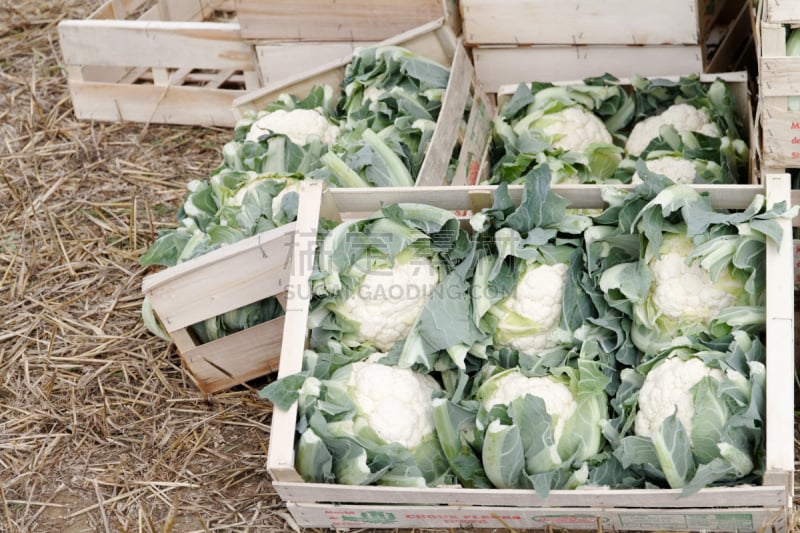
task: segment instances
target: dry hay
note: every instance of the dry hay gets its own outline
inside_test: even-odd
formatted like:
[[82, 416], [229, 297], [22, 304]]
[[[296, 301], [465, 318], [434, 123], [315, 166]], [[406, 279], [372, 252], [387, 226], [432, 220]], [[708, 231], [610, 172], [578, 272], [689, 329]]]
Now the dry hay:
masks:
[[0, 199], [0, 298], [3, 326], [0, 330], [0, 531], [48, 533], [100, 532], [277, 531], [296, 529], [264, 471], [270, 426], [270, 408], [248, 387], [207, 397], [199, 392], [182, 370], [174, 347], [149, 334], [139, 321], [141, 280], [145, 271], [137, 262], [159, 228], [170, 226], [189, 179], [205, 177], [220, 161], [220, 148], [231, 132], [201, 128], [79, 122], [74, 119], [59, 57], [56, 26], [61, 18], [85, 18], [100, 1], [56, 0], [11, 3], [0, 0]]

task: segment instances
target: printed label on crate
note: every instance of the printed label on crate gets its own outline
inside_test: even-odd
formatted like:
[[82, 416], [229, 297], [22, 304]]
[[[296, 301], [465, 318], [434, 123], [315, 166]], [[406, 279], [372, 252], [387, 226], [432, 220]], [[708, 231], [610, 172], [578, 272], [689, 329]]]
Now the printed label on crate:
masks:
[[627, 514], [619, 516], [620, 526], [626, 529], [661, 530], [699, 530], [722, 531], [748, 531], [754, 528], [753, 515], [748, 513], [710, 513], [706, 514]]
[[570, 529], [591, 529], [596, 528], [599, 530], [601, 526], [612, 527], [612, 521], [610, 517], [604, 516], [565, 514], [560, 514], [556, 515], [534, 516], [532, 526], [536, 527], [547, 528], [556, 527]]
[[793, 242], [794, 273], [794, 282], [796, 287], [800, 287], [800, 240], [796, 239]]

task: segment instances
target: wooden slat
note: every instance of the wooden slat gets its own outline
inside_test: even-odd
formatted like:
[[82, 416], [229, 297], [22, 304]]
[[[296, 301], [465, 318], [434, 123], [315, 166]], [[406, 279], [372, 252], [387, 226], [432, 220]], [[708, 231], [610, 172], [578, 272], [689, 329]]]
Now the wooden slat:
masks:
[[[766, 314], [766, 370], [767, 374], [766, 395], [767, 414], [766, 437], [766, 464], [765, 483], [785, 483], [789, 492], [786, 504], [790, 506], [794, 477], [790, 474], [794, 467], [794, 404], [790, 400], [794, 394], [794, 300], [794, 264], [791, 222], [780, 218], [778, 222], [783, 230], [782, 239], [778, 246], [767, 239]], [[768, 208], [779, 202], [791, 203], [791, 183], [789, 174], [770, 174], [765, 176], [766, 194]]]
[[674, 0], [667, 2], [659, 0], [606, 0], [602, 2], [588, 2], [577, 0], [461, 0], [465, 41], [470, 45], [489, 44], [624, 44], [646, 45], [661, 44], [700, 44], [698, 0]]
[[[452, 210], [463, 209], [470, 206], [470, 198], [474, 195], [491, 196], [496, 187], [484, 185], [482, 186], [415, 187], [392, 188], [390, 197], [385, 189], [373, 188], [329, 189], [324, 196], [332, 200], [340, 212], [373, 212], [380, 208], [382, 202], [421, 202]], [[755, 194], [764, 194], [764, 187], [760, 185], [694, 185], [695, 190], [709, 193], [712, 205], [716, 208], [733, 209], [745, 209]], [[605, 186], [556, 184], [550, 187], [553, 192], [571, 201], [574, 208], [594, 208], [603, 206], [601, 194]], [[522, 198], [523, 185], [513, 185], [508, 187], [511, 198], [518, 202]], [[632, 189], [634, 186], [620, 184], [619, 189]]]
[[243, 92], [234, 90], [214, 90], [197, 87], [130, 85], [112, 83], [74, 82], [70, 81], [69, 86], [75, 114], [78, 119], [119, 122], [137, 122], [194, 125], [213, 127], [233, 127], [237, 121], [231, 110], [233, 102]]
[[[323, 186], [318, 182], [305, 181], [301, 183], [300, 200], [296, 222], [296, 236], [292, 248], [292, 267], [289, 284], [279, 370], [279, 377], [294, 374], [301, 370], [307, 332], [308, 317], [311, 298], [309, 281], [313, 266], [316, 247]], [[303, 482], [301, 478], [294, 468], [294, 444], [297, 407], [296, 403], [286, 411], [277, 408], [273, 409], [267, 468], [276, 480], [293, 482]]]
[[630, 77], [634, 75], [651, 76], [667, 74], [686, 74], [702, 72], [704, 67], [704, 53], [702, 47], [686, 45], [641, 46], [637, 47], [601, 45], [591, 46], [574, 46], [543, 45], [518, 47], [481, 47], [472, 49], [477, 78], [486, 92], [497, 92], [500, 86], [525, 82], [533, 80], [548, 82], [567, 80], [577, 80], [609, 73], [619, 77]]
[[798, 80], [797, 72], [800, 67], [800, 57], [771, 57], [765, 56], [761, 58], [761, 74], [762, 78], [761, 89], [761, 95], [764, 97], [800, 95], [800, 80]]
[[142, 289], [149, 299], [167, 331], [171, 332], [206, 319], [260, 300], [284, 291], [289, 281], [291, 243], [294, 237], [294, 224], [289, 224], [232, 244], [149, 276], [143, 280]]
[[323, 41], [376, 41], [388, 38], [430, 21], [443, 17], [444, 11], [442, 0], [407, 0], [400, 2], [393, 0], [275, 0], [268, 2], [256, 0], [236, 0], [236, 8], [244, 37], [248, 39], [269, 39]]
[[[704, 72], [726, 72], [736, 68], [742, 68], [737, 62], [748, 45], [752, 46], [749, 35], [751, 30], [749, 14], [752, 10], [750, 3], [742, 3], [741, 9], [733, 18], [728, 27], [728, 30], [711, 58], [706, 63], [704, 67]], [[719, 2], [719, 4], [724, 4], [724, 2]]]
[[765, 21], [772, 23], [800, 23], [800, 4], [792, 0], [764, 0], [765, 7], [764, 15]]
[[356, 47], [375, 45], [375, 41], [360, 41], [356, 42], [274, 42], [255, 45], [255, 52], [257, 57], [262, 79], [264, 84], [280, 83], [281, 81], [318, 68], [352, 54]]
[[688, 497], [682, 496], [679, 489], [611, 489], [599, 487], [584, 487], [580, 491], [568, 490], [552, 490], [545, 499], [532, 490], [516, 489], [465, 489], [459, 486], [427, 488], [372, 486], [358, 486], [316, 483], [291, 483], [276, 481], [273, 486], [284, 501], [316, 503], [330, 502], [376, 504], [391, 502], [400, 505], [435, 504], [452, 506], [459, 505], [511, 506], [532, 508], [539, 507], [576, 507], [685, 508], [747, 507], [753, 506], [770, 507], [785, 507], [787, 494], [784, 486], [750, 486], [705, 488]]
[[472, 82], [474, 75], [471, 63], [465, 49], [459, 43], [450, 68], [450, 76], [434, 132], [416, 180], [417, 186], [438, 185], [447, 185], [447, 172], [461, 129], [461, 125], [471, 92]]
[[475, 92], [462, 145], [459, 154], [459, 159], [452, 183], [454, 185], [474, 185], [480, 182], [478, 169], [481, 161], [488, 148], [495, 112], [494, 106], [482, 89], [478, 88]]
[[242, 41], [237, 23], [218, 23], [114, 21], [67, 21], [59, 23], [59, 32], [64, 60], [67, 64], [104, 66], [194, 68], [256, 70], [254, 55], [249, 44]]
[[741, 532], [786, 531], [788, 526], [786, 508], [732, 508], [725, 506], [715, 510], [690, 508], [669, 510], [659, 508], [645, 509], [613, 509], [599, 508], [593, 509], [553, 507], [537, 509], [516, 508], [507, 506], [467, 507], [398, 506], [388, 505], [375, 506], [355, 505], [322, 505], [289, 502], [287, 506], [297, 524], [303, 527], [323, 527], [339, 529], [359, 528], [448, 528], [452, 530], [479, 528], [493, 528], [497, 530], [525, 530], [534, 529], [538, 531], [566, 530], [611, 531], [676, 531]]
[[193, 376], [199, 388], [206, 393], [213, 393], [277, 371], [280, 359], [280, 353], [284, 324], [284, 316], [181, 352], [182, 359], [185, 367]]

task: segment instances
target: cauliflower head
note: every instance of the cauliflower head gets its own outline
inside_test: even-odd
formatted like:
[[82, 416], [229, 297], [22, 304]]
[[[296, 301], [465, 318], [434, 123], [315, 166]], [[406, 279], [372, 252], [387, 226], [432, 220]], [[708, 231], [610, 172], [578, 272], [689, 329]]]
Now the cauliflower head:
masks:
[[488, 411], [495, 405], [508, 405], [514, 400], [527, 394], [531, 394], [540, 398], [544, 401], [546, 411], [552, 417], [554, 424], [554, 442], [559, 442], [565, 426], [569, 419], [577, 409], [577, 403], [573, 394], [567, 385], [548, 377], [526, 377], [516, 369], [499, 374], [494, 377], [486, 395], [480, 398], [482, 406]]
[[553, 146], [568, 151], [584, 152], [593, 143], [602, 143], [611, 144], [614, 140], [603, 122], [595, 115], [589, 111], [579, 106], [570, 106], [554, 113], [547, 114], [532, 123], [531, 126], [542, 130]]
[[[695, 163], [691, 160], [675, 156], [664, 156], [659, 158], [644, 161], [646, 166], [650, 171], [666, 176], [676, 183], [692, 184], [697, 173]], [[643, 182], [637, 171], [632, 176], [631, 183], [636, 185]]]
[[533, 355], [541, 351], [556, 346], [551, 334], [558, 326], [561, 313], [564, 286], [567, 278], [568, 265], [561, 263], [553, 265], [537, 265], [532, 263], [528, 265], [511, 294], [505, 299], [494, 306], [490, 311], [498, 320], [495, 340], [497, 344], [516, 349], [521, 352]]
[[284, 134], [295, 144], [302, 146], [308, 143], [313, 136], [319, 137], [323, 143], [330, 144], [334, 143], [339, 134], [339, 127], [330, 123], [324, 115], [314, 109], [296, 109], [289, 111], [281, 109], [268, 113], [254, 122], [247, 134], [245, 140], [255, 142], [263, 135], [271, 133]]
[[697, 358], [682, 359], [676, 356], [670, 356], [654, 366], [647, 374], [638, 396], [638, 411], [634, 420], [634, 431], [636, 435], [650, 437], [666, 418], [674, 413], [677, 407], [677, 417], [686, 430], [687, 434], [691, 440], [692, 420], [695, 413], [693, 394], [689, 390], [705, 377], [709, 376], [718, 381], [722, 381], [726, 375], [721, 370], [710, 368]]
[[709, 272], [696, 263], [688, 264], [686, 259], [693, 250], [693, 242], [685, 235], [666, 235], [660, 249], [660, 257], [656, 257], [651, 261], [650, 268], [653, 274], [653, 284], [651, 288], [651, 303], [661, 316], [678, 324], [696, 322], [706, 325], [724, 309], [735, 304], [739, 293], [743, 290], [741, 283], [732, 278], [728, 270], [724, 268], [714, 282]]
[[336, 313], [359, 324], [357, 337], [360, 342], [366, 342], [380, 350], [387, 351], [399, 340], [406, 338], [426, 303], [430, 298], [438, 282], [438, 273], [436, 267], [429, 258], [414, 256], [410, 258], [398, 257], [392, 267], [377, 268], [366, 273], [356, 291], [335, 309]]
[[369, 427], [386, 443], [398, 443], [410, 450], [416, 448], [424, 439], [435, 432], [432, 398], [442, 388], [431, 376], [411, 370], [368, 361], [361, 361], [349, 365], [348, 390], [358, 412], [354, 424], [356, 428], [362, 425]]
[[720, 133], [717, 125], [713, 123], [707, 111], [685, 103], [673, 104], [661, 114], [643, 119], [635, 124], [626, 142], [625, 150], [628, 154], [634, 156], [640, 155], [654, 138], [658, 137], [661, 126], [669, 123], [679, 132], [689, 131], [702, 133], [708, 136], [719, 137]]

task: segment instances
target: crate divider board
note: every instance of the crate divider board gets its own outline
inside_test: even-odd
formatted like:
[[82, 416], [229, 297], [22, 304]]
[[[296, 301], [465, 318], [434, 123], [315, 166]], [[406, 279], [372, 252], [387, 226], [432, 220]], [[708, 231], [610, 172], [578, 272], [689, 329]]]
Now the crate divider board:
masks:
[[178, 349], [185, 367], [203, 393], [213, 393], [276, 371], [280, 357], [281, 336], [283, 332], [284, 316], [204, 344], [197, 343], [188, 330], [189, 326], [274, 295], [285, 308], [291, 261], [291, 247], [294, 240], [296, 223], [292, 223], [264, 232], [147, 276], [143, 280], [142, 291], [150, 301], [156, 314]]
[[[286, 410], [274, 408], [267, 466], [276, 489], [300, 527], [532, 527], [567, 526], [571, 528], [627, 530], [787, 531], [792, 507], [794, 457], [793, 404], [784, 400], [793, 394], [793, 340], [793, 297], [792, 247], [789, 219], [780, 221], [784, 234], [780, 247], [768, 242], [766, 377], [766, 471], [761, 485], [704, 488], [692, 496], [683, 497], [680, 490], [612, 490], [604, 488], [586, 488], [575, 491], [552, 490], [547, 499], [539, 498], [534, 491], [495, 489], [467, 489], [456, 486], [429, 488], [370, 487], [305, 483], [294, 468], [294, 446], [297, 403]], [[302, 188], [297, 238], [293, 248], [295, 268], [289, 282], [289, 296], [278, 377], [301, 371], [310, 299], [308, 284], [313, 264], [313, 251], [319, 216], [335, 220], [338, 214], [374, 212], [384, 202], [422, 202], [452, 210], [468, 210], [484, 205], [496, 187], [482, 186], [426, 187], [392, 189], [324, 189], [320, 183], [305, 183]], [[789, 179], [787, 174], [770, 174], [761, 185], [695, 185], [696, 190], [708, 192], [715, 208], [744, 209], [756, 194], [765, 194], [768, 204], [789, 200]], [[553, 185], [552, 191], [572, 201], [575, 208], [602, 207], [601, 187], [590, 185]], [[513, 200], [520, 202], [522, 186], [508, 187]]]
[[[456, 37], [443, 17], [378, 43], [383, 46], [401, 46], [450, 68], [450, 79], [443, 100], [439, 118], [424, 161], [416, 181], [417, 185], [446, 185], [446, 173], [452, 152], [460, 136], [460, 123], [467, 105], [472, 104], [464, 138], [466, 142], [462, 145], [453, 183], [467, 183], [473, 162], [480, 159], [490, 135], [494, 103], [479, 90], [470, 58], [460, 39]], [[324, 84], [337, 88], [343, 79], [346, 68], [353, 55], [349, 51], [346, 55], [319, 67], [262, 87], [236, 99], [233, 104], [236, 117], [241, 118], [249, 112], [257, 112], [278, 99], [281, 94], [306, 95], [315, 85]]]

